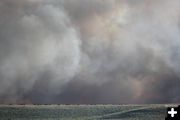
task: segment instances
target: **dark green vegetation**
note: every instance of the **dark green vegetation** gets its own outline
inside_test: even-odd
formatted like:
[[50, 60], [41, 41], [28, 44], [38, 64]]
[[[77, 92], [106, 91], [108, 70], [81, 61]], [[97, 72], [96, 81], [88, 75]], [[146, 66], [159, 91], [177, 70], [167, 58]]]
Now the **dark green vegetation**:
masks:
[[166, 109], [167, 105], [20, 105], [22, 106], [14, 105], [1, 105], [0, 108], [0, 120], [164, 120], [166, 113]]

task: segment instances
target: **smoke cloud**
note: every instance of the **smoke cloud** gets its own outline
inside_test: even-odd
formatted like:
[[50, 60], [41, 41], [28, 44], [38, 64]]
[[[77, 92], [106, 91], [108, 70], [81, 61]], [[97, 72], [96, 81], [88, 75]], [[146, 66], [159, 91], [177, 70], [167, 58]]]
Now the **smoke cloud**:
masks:
[[110, 104], [145, 103], [176, 103], [180, 101], [180, 67], [179, 63], [180, 59], [180, 18], [180, 0], [174, 0], [110, 0], [52, 0], [1, 0], [0, 3], [0, 93], [0, 103], [12, 103], [63, 104]]

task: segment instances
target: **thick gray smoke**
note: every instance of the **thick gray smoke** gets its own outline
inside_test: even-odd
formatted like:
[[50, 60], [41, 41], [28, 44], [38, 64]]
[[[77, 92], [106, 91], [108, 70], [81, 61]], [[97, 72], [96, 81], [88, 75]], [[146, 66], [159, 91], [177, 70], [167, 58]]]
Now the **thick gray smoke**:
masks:
[[178, 0], [85, 0], [1, 0], [0, 3], [0, 93], [0, 103], [34, 103], [43, 104], [48, 103], [87, 104], [110, 103], [114, 104], [131, 103], [171, 103], [180, 102], [180, 63], [180, 1]]

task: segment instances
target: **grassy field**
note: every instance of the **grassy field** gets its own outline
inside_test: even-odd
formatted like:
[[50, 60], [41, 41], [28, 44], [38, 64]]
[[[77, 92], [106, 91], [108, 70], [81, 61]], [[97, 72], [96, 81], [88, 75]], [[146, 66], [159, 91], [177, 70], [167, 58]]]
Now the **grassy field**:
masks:
[[0, 120], [164, 120], [164, 119], [166, 115], [166, 107], [169, 105], [1, 105], [0, 108]]

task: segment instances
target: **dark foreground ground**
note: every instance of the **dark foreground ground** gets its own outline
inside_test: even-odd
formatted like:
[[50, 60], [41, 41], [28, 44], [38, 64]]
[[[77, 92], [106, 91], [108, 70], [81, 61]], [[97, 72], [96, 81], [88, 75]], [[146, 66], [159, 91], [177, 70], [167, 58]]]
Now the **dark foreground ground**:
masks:
[[166, 115], [166, 107], [169, 105], [1, 105], [0, 108], [0, 120], [164, 120]]

